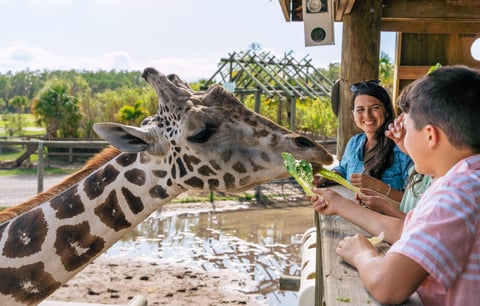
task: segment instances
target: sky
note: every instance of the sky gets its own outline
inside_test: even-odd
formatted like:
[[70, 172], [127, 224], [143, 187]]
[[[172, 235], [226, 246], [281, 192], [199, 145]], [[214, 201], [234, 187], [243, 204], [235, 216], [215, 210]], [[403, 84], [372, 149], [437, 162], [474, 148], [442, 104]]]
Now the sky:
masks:
[[[212, 76], [221, 58], [226, 58], [234, 52], [246, 51], [252, 43], [257, 43], [264, 49], [280, 57], [289, 51], [298, 60], [309, 57], [315, 66], [326, 68], [329, 63], [339, 63], [341, 56], [341, 41], [342, 23], [335, 23], [335, 45], [325, 46], [305, 47], [303, 22], [285, 22], [278, 0], [88, 0], [0, 0], [0, 73], [28, 70], [117, 70], [140, 71], [147, 67], [153, 67], [164, 73], [175, 73], [188, 82]], [[381, 50], [388, 53], [393, 61], [395, 46], [395, 33], [381, 33]]]

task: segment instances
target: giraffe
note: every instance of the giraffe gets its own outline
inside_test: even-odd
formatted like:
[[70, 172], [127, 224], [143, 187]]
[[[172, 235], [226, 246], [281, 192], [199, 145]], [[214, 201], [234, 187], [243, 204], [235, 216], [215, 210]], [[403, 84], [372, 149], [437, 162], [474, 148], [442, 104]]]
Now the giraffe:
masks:
[[333, 158], [322, 146], [279, 125], [249, 110], [230, 93], [219, 86], [212, 86], [208, 91], [194, 91], [176, 75], [163, 75], [153, 68], [146, 68], [141, 76], [154, 88], [158, 99], [158, 113], [144, 119], [140, 127], [129, 126], [116, 123], [98, 123], [94, 125], [95, 131], [111, 145], [89, 161], [85, 167], [50, 189], [19, 205], [0, 214], [0, 300], [2, 305], [37, 305], [111, 246], [130, 230], [163, 205], [185, 191], [194, 190], [235, 192], [249, 189], [265, 182], [289, 176], [283, 164], [280, 152], [287, 151], [299, 158], [306, 159], [319, 167], [332, 163]]

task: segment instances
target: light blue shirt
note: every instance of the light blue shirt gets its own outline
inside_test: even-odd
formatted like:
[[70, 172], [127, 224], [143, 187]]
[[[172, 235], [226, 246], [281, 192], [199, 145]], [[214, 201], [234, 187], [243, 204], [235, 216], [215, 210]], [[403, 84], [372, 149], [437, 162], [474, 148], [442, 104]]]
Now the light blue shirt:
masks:
[[[344, 154], [337, 167], [332, 168], [345, 178], [350, 181], [350, 175], [354, 173], [364, 173], [364, 165], [363, 161], [364, 155], [364, 146], [367, 139], [365, 133], [354, 135], [347, 143]], [[412, 164], [412, 161], [409, 156], [405, 154], [396, 146], [393, 147], [393, 161], [390, 167], [385, 170], [381, 178], [382, 181], [395, 189], [403, 191], [408, 181], [408, 171]]]

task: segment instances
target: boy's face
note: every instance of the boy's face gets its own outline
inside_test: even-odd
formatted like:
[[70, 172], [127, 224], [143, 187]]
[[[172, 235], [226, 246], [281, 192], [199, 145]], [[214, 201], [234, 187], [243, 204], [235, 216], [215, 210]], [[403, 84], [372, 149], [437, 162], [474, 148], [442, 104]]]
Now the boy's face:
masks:
[[425, 134], [424, 129], [418, 130], [415, 129], [413, 120], [410, 118], [409, 114], [404, 114], [404, 127], [405, 131], [404, 146], [415, 165], [415, 168], [418, 173], [428, 174], [428, 168], [429, 155], [428, 148], [428, 135]]

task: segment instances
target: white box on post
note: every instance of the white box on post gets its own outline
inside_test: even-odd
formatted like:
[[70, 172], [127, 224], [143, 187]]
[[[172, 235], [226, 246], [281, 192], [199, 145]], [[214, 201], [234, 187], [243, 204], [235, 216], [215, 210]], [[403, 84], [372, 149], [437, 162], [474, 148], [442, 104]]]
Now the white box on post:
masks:
[[310, 46], [331, 45], [335, 43], [334, 40], [334, 7], [333, 0], [302, 0], [302, 5], [305, 39], [305, 45]]

